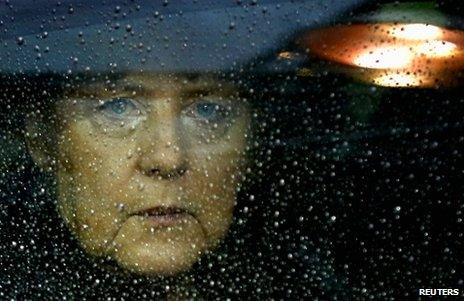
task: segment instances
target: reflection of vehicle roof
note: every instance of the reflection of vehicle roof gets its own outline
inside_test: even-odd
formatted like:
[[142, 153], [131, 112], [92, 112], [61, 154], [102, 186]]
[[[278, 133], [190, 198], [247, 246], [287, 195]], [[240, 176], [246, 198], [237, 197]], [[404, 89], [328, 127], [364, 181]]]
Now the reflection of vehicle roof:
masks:
[[94, 2], [61, 1], [59, 5], [54, 2], [22, 0], [0, 6], [2, 53], [0, 64], [0, 72], [33, 71], [66, 72], [70, 71], [137, 70], [157, 71], [162, 70], [186, 71], [226, 69], [247, 61], [258, 54], [276, 47], [279, 41], [286, 38], [298, 29], [322, 24], [331, 20], [338, 14], [363, 2], [363, 0], [299, 1], [198, 1], [194, 3], [189, 1], [164, 2], [158, 1], [127, 2], [123, 1], [112, 1], [105, 4]]

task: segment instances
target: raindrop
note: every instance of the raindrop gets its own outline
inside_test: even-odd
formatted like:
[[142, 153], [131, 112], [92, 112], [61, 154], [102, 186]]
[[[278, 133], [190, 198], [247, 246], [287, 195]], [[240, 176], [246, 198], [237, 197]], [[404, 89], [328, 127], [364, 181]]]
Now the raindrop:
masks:
[[21, 46], [21, 44], [22, 46], [25, 42], [24, 38], [20, 36], [20, 38], [19, 36], [16, 40], [17, 44]]
[[122, 212], [124, 210], [125, 206], [123, 203], [118, 203], [120, 204], [116, 204], [118, 205], [116, 206], [119, 212]]

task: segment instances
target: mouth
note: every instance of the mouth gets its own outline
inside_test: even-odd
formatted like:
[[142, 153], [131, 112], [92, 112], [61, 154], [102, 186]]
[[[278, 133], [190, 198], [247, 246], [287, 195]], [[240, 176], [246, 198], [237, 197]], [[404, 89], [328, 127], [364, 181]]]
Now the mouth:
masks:
[[166, 227], [173, 226], [177, 224], [181, 223], [187, 219], [194, 217], [191, 213], [184, 209], [179, 207], [171, 206], [172, 207], [157, 206], [140, 211], [132, 215], [142, 217], [150, 222], [152, 226], [157, 227]]

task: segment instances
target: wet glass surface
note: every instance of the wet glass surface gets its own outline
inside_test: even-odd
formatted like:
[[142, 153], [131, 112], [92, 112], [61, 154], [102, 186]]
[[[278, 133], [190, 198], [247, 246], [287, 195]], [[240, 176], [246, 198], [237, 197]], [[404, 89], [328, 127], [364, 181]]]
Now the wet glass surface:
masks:
[[130, 300], [134, 299], [189, 300], [259, 299], [270, 300], [368, 300], [425, 299], [435, 296], [456, 297], [463, 294], [462, 262], [464, 257], [462, 217], [464, 132], [462, 78], [464, 45], [461, 6], [447, 2], [331, 1], [257, 1], [120, 1], [98, 4], [88, 2], [10, 1], [0, 2], [0, 84], [1, 88], [0, 149], [0, 298], [11, 300]]

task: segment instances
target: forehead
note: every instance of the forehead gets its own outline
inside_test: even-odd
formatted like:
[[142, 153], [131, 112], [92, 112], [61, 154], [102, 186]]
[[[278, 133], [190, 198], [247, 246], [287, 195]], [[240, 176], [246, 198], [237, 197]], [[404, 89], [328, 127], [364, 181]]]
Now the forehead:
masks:
[[140, 96], [161, 97], [177, 95], [182, 95], [186, 96], [193, 95], [210, 94], [213, 92], [216, 94], [232, 94], [237, 90], [233, 83], [211, 74], [157, 74], [144, 73], [140, 74], [124, 74], [108, 77], [97, 77], [81, 80], [68, 86], [64, 93], [71, 96], [92, 97], [96, 97], [124, 93]]

